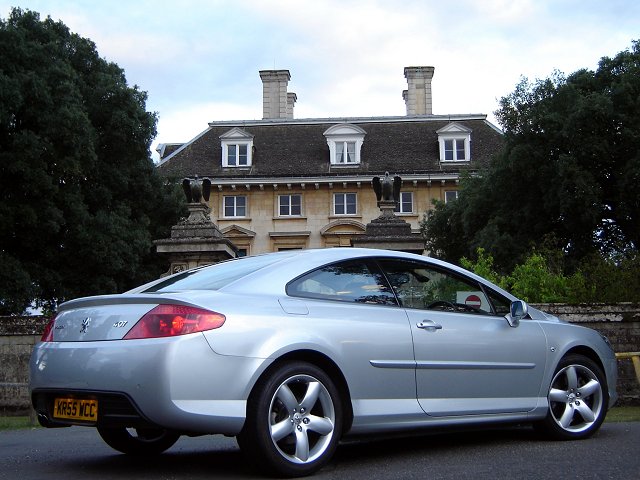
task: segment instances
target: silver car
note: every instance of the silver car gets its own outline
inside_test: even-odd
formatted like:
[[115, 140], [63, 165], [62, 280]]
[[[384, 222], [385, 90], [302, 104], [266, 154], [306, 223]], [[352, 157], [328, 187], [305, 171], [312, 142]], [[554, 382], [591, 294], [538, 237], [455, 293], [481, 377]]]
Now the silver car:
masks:
[[34, 350], [30, 364], [32, 401], [42, 425], [49, 427], [80, 425], [94, 427], [109, 446], [128, 454], [160, 453], [173, 445], [180, 435], [222, 434], [235, 437], [248, 458], [270, 473], [298, 477], [314, 472], [330, 460], [340, 440], [348, 436], [500, 422], [528, 422], [555, 439], [582, 439], [597, 432], [616, 397], [616, 360], [608, 340], [595, 331], [563, 322], [530, 306], [478, 276], [453, 265], [422, 256], [384, 250], [337, 248], [289, 251], [243, 258], [172, 275], [122, 294], [83, 298], [63, 303]]

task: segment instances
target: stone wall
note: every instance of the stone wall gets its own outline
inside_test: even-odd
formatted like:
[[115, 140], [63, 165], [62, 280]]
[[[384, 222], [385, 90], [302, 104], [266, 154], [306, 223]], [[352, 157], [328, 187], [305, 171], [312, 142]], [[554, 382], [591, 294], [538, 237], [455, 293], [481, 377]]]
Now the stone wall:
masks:
[[[48, 319], [44, 317], [0, 317], [0, 415], [25, 414], [29, 412], [29, 399], [27, 387], [28, 379], [28, 363], [33, 346], [40, 338]], [[617, 352], [640, 352], [640, 304], [590, 305], [577, 305], [547, 304], [535, 306], [573, 323], [577, 323], [599, 331], [608, 337]], [[631, 359], [620, 359], [618, 363], [619, 371], [618, 391], [620, 395], [620, 405], [640, 405], [640, 386], [637, 381]]]
[[34, 345], [39, 340], [47, 322], [48, 317], [0, 317], [0, 415], [25, 414], [29, 412], [30, 401], [27, 386], [29, 373], [28, 368], [29, 359]]

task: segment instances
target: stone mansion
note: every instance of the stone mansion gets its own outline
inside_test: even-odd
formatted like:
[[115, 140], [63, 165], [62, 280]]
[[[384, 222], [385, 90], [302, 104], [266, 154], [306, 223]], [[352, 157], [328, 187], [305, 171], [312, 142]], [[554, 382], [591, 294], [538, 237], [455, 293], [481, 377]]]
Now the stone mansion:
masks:
[[406, 116], [296, 119], [293, 114], [297, 94], [287, 91], [290, 74], [288, 70], [260, 71], [263, 87], [263, 120], [211, 122], [203, 133], [183, 144], [161, 144], [159, 170], [163, 175], [180, 181], [186, 177], [210, 178], [212, 185], [210, 200], [211, 218], [226, 238], [238, 248], [240, 256], [289, 249], [341, 246], [350, 246], [352, 239], [364, 233], [366, 224], [381, 214], [371, 184], [373, 176], [400, 175], [403, 181], [396, 213], [410, 224], [415, 235], [419, 236], [419, 220], [432, 207], [434, 199], [447, 202], [456, 199], [460, 176], [465, 171], [475, 172], [487, 164], [502, 145], [502, 133], [481, 114], [433, 115], [431, 85], [434, 67], [408, 67], [403, 70], [409, 87], [402, 94], [406, 107]]

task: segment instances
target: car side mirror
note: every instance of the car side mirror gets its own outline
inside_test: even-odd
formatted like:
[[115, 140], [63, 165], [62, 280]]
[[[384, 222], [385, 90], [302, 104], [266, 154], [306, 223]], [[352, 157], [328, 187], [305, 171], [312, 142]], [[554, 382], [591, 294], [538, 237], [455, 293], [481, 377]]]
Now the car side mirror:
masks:
[[517, 327], [522, 319], [527, 316], [528, 312], [528, 306], [526, 302], [520, 300], [516, 300], [511, 303], [510, 308], [510, 313], [507, 317], [508, 322], [511, 327]]

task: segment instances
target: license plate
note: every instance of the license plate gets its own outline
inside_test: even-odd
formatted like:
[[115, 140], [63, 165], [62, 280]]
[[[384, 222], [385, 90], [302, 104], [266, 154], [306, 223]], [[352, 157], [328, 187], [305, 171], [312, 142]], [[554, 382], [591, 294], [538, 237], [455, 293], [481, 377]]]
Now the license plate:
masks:
[[54, 405], [53, 417], [66, 419], [77, 420], [92, 422], [97, 422], [98, 406], [98, 401], [93, 399], [63, 398], [55, 398]]

